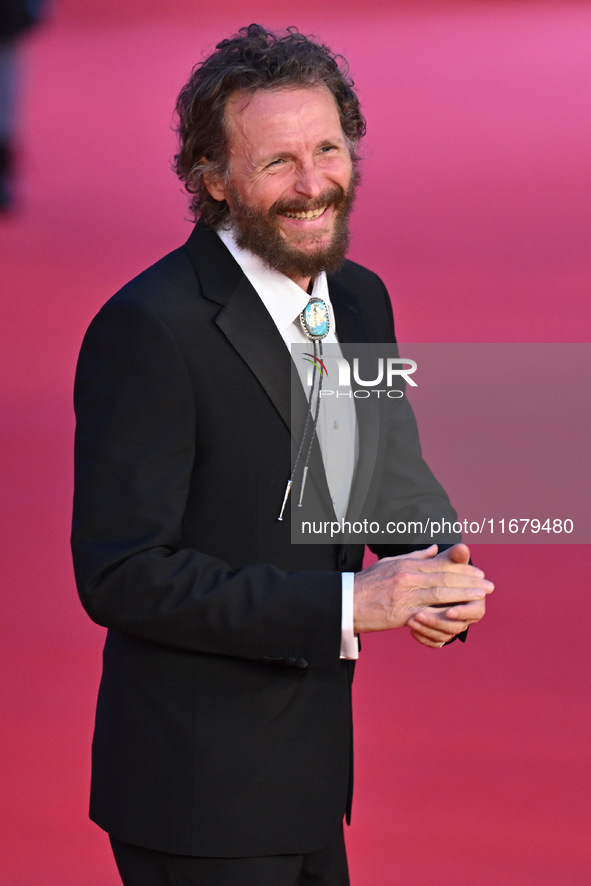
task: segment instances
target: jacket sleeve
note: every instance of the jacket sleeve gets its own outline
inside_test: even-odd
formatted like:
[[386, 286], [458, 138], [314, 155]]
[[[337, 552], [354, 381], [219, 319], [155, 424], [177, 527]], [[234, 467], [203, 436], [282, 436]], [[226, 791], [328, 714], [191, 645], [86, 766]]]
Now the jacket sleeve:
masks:
[[[446, 492], [423, 458], [416, 419], [406, 396], [398, 400], [382, 401], [382, 420], [387, 426], [387, 446], [375, 513], [376, 519], [382, 526], [389, 521], [404, 524], [419, 524], [426, 528], [431, 520], [445, 520], [452, 524], [457, 520], [457, 515]], [[427, 535], [414, 541], [412, 530], [396, 544], [394, 535], [390, 543], [383, 544], [377, 539], [369, 547], [381, 557], [401, 555], [436, 542], [442, 550], [461, 540], [458, 534], [449, 533], [444, 537], [431, 538]], [[395, 345], [394, 321], [390, 298], [382, 280], [376, 279], [383, 302], [382, 321], [379, 327], [381, 341]], [[377, 340], [375, 331], [373, 341]]]
[[291, 659], [322, 668], [337, 668], [339, 660], [341, 592], [340, 573], [329, 570], [284, 571], [267, 562], [238, 568], [185, 544], [183, 524], [194, 464], [201, 457], [196, 447], [196, 433], [200, 417], [190, 375], [173, 335], [162, 317], [131, 300], [120, 299], [109, 302], [90, 325], [81, 350], [75, 382], [76, 437], [75, 446], [75, 486], [72, 546], [77, 584], [84, 608], [98, 624], [154, 642], [186, 649], [256, 659]]
[[[417, 521], [424, 526], [430, 520], [446, 520], [453, 524], [458, 518], [446, 492], [423, 459], [416, 420], [412, 409], [405, 396], [403, 400], [395, 401], [396, 408], [390, 411], [385, 466], [376, 508], [376, 514], [381, 525], [392, 519], [406, 523]], [[402, 555], [437, 542], [440, 552], [461, 540], [461, 535], [452, 533], [443, 538], [425, 539], [419, 542], [407, 538], [401, 543], [370, 543], [369, 547], [380, 558]], [[386, 341], [395, 342], [394, 322], [390, 298], [380, 279], [379, 283], [384, 298], [385, 316], [382, 328]], [[451, 641], [460, 640], [465, 643], [468, 633], [468, 629]]]

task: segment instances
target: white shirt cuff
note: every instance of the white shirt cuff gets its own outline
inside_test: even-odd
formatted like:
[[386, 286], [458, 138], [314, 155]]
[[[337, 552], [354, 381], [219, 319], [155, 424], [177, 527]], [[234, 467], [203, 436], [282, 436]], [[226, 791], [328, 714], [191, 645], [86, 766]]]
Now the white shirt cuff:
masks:
[[355, 636], [353, 628], [354, 604], [354, 573], [342, 573], [342, 608], [341, 631], [341, 643], [340, 658], [345, 659], [358, 659], [359, 655], [359, 647], [358, 638]]

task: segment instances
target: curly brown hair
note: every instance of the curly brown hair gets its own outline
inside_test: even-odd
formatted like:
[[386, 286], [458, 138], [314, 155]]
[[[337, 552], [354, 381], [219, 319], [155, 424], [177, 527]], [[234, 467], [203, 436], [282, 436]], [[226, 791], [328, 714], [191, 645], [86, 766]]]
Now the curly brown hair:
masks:
[[345, 59], [291, 27], [281, 36], [255, 24], [240, 29], [238, 34], [217, 44], [216, 51], [193, 69], [191, 77], [180, 93], [175, 107], [178, 116], [179, 152], [174, 159], [174, 169], [191, 197], [189, 205], [195, 219], [200, 218], [211, 227], [217, 227], [229, 213], [227, 202], [214, 200], [205, 187], [204, 171], [228, 177], [228, 137], [225, 124], [225, 111], [228, 100], [238, 90], [252, 92], [256, 90], [298, 86], [308, 87], [325, 85], [334, 96], [339, 112], [343, 132], [354, 160], [358, 143], [365, 133], [365, 123]]

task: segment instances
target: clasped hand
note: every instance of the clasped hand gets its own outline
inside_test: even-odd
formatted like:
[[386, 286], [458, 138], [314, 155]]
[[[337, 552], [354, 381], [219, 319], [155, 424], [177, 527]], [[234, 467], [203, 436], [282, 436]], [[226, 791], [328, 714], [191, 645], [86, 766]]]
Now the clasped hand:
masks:
[[440, 647], [484, 617], [486, 596], [494, 590], [494, 585], [486, 579], [483, 570], [469, 564], [470, 552], [465, 544], [458, 544], [438, 554], [436, 545], [410, 554], [382, 559], [355, 575], [354, 594], [354, 632], [373, 632], [408, 626], [413, 637], [422, 644], [433, 647]]

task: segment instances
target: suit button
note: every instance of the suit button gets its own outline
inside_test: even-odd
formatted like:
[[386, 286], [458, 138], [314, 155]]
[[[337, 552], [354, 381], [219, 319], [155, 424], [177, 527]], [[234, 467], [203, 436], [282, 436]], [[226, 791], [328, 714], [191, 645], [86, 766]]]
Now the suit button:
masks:
[[309, 664], [307, 660], [303, 658], [298, 658], [294, 663], [295, 667], [303, 669], [308, 668]]

